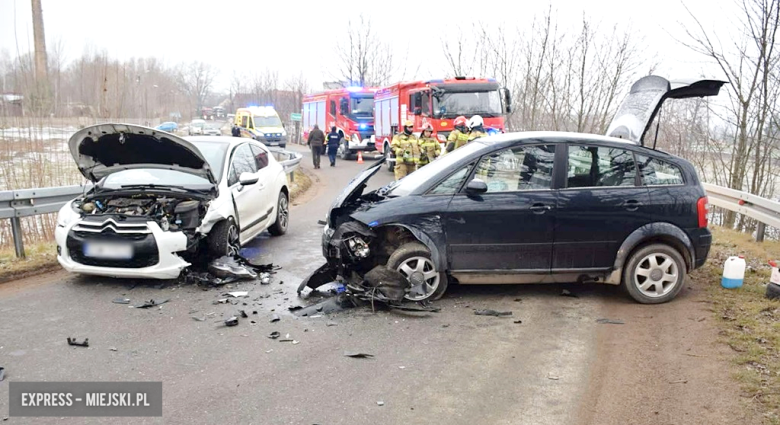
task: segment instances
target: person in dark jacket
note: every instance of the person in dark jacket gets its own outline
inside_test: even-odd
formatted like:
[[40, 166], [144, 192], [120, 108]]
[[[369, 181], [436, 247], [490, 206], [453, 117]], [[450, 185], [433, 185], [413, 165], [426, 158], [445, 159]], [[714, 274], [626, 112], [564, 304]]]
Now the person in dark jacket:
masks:
[[330, 132], [327, 136], [327, 144], [328, 154], [330, 162], [330, 167], [335, 167], [336, 159], [336, 155], [340, 144], [344, 136], [342, 132], [338, 131], [337, 130], [336, 126], [332, 126]]
[[231, 130], [231, 133], [233, 137], [241, 137], [240, 128], [234, 123]]
[[308, 135], [307, 144], [311, 148], [313, 164], [315, 169], [320, 169], [320, 160], [324, 143], [325, 143], [325, 136], [322, 130], [320, 130], [317, 124], [314, 124], [313, 128]]

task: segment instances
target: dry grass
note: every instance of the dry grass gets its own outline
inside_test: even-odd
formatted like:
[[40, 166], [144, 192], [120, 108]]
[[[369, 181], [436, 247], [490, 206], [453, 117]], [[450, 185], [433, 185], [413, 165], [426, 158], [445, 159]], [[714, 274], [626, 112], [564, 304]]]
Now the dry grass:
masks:
[[290, 200], [293, 201], [311, 187], [312, 182], [308, 175], [307, 175], [299, 168], [294, 171], [294, 178], [290, 185], [291, 186], [290, 191]]
[[[780, 260], [780, 241], [755, 242], [750, 235], [717, 227], [713, 227], [714, 243], [707, 262], [704, 267], [694, 272], [691, 277], [697, 281], [706, 283], [707, 288], [720, 331], [720, 340], [733, 350], [733, 361], [738, 367], [735, 377], [741, 385], [744, 394], [763, 415], [765, 424], [780, 424], [780, 337], [780, 301], [772, 301], [765, 298], [766, 285], [769, 281], [771, 270], [767, 263], [771, 259]], [[742, 288], [729, 290], [721, 287], [720, 282], [724, 261], [731, 255], [745, 255], [748, 266]]]
[[16, 259], [14, 247], [0, 249], [0, 283], [32, 275], [43, 273], [55, 268], [59, 267], [56, 257], [56, 244], [52, 241], [48, 241], [25, 245], [26, 259]]

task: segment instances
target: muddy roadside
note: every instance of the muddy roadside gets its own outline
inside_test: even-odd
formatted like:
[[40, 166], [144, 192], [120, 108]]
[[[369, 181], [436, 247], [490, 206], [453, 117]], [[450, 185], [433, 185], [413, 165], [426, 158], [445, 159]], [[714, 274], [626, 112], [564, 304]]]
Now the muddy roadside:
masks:
[[627, 299], [604, 303], [603, 316], [624, 321], [622, 325], [604, 324], [598, 330], [595, 358], [591, 359], [587, 396], [580, 402], [580, 425], [671, 424], [750, 424], [761, 423], [756, 414], [741, 395], [739, 384], [733, 378], [734, 367], [729, 361], [728, 347], [718, 342], [718, 327], [707, 293], [707, 286], [718, 283], [689, 279], [685, 290], [672, 302], [660, 305], [638, 305]]

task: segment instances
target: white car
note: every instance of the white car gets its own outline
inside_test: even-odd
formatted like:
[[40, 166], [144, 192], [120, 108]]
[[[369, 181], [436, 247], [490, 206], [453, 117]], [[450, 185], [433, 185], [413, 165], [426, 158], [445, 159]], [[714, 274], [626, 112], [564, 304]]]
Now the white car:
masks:
[[188, 127], [188, 135], [192, 136], [193, 135], [204, 135], [204, 130], [206, 123], [204, 120], [198, 119], [194, 119], [196, 120], [192, 120]]
[[289, 194], [287, 177], [282, 166], [262, 144], [251, 139], [201, 136], [186, 139], [146, 127], [121, 124], [102, 124], [81, 129], [70, 138], [69, 147], [81, 173], [95, 185], [84, 195], [67, 203], [59, 210], [55, 234], [59, 263], [69, 272], [116, 277], [174, 279], [196, 259], [200, 261], [237, 253], [241, 246], [266, 230], [276, 236], [284, 234], [289, 223]]
[[202, 134], [205, 136], [221, 136], [222, 132], [219, 125], [217, 124], [207, 124], [203, 129]]

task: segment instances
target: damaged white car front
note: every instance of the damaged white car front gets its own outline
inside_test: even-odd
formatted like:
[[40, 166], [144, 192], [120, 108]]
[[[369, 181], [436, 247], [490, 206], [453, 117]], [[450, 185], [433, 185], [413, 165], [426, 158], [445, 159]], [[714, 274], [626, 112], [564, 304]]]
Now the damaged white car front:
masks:
[[[58, 213], [55, 233], [59, 263], [68, 271], [85, 274], [117, 277], [171, 279], [177, 277], [203, 249], [207, 232], [224, 213], [224, 202], [215, 202], [219, 195], [216, 180], [207, 160], [193, 144], [171, 134], [144, 127], [119, 124], [104, 124], [86, 128], [74, 134], [69, 141], [70, 151], [81, 173], [95, 185], [83, 196], [66, 203]], [[230, 235], [219, 235], [223, 239], [230, 240]]]

